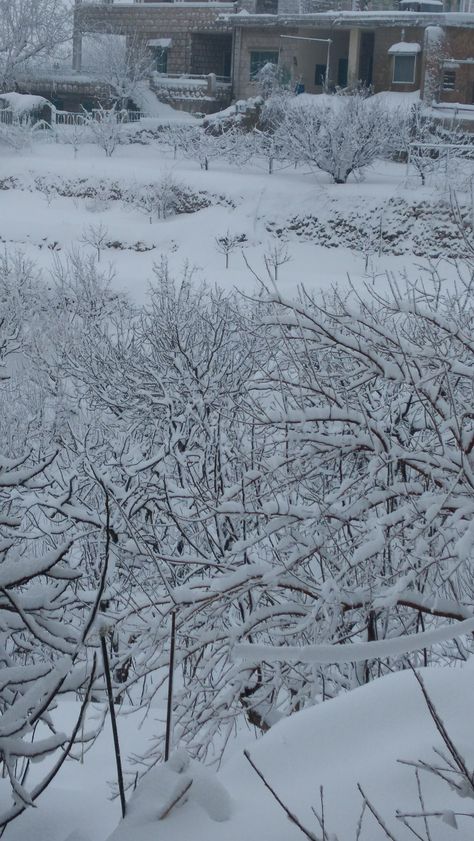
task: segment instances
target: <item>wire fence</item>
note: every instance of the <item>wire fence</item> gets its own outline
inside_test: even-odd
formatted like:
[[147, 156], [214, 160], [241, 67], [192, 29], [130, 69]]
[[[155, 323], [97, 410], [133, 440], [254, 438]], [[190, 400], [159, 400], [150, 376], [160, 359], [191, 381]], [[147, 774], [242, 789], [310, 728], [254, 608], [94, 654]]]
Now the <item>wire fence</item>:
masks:
[[449, 190], [455, 188], [461, 189], [474, 180], [474, 143], [433, 143], [414, 141], [409, 144], [407, 164], [407, 180], [411, 181], [414, 177], [424, 185], [436, 185]]

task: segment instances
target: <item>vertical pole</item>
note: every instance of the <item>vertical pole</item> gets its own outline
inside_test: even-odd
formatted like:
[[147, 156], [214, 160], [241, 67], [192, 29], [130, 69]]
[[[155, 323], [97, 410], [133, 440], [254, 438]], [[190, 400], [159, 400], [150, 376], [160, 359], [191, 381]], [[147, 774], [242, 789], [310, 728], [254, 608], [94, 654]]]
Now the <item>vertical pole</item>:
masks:
[[471, 203], [471, 234], [474, 238], [474, 176], [472, 176], [471, 179], [470, 187]]
[[80, 72], [82, 68], [82, 28], [83, 22], [81, 18], [81, 12], [82, 0], [75, 0], [74, 16], [73, 23], [73, 50], [72, 65], [74, 70]]
[[114, 744], [117, 772], [117, 776], [122, 812], [122, 818], [124, 818], [126, 813], [126, 806], [124, 785], [120, 749], [114, 703], [110, 668], [105, 637], [104, 633], [101, 633], [101, 646], [109, 706]]
[[165, 753], [164, 757], [165, 761], [168, 761], [170, 752], [171, 740], [173, 701], [173, 684], [174, 670], [175, 648], [176, 624], [176, 610], [173, 610], [171, 616], [171, 628], [170, 649], [169, 662], [168, 685], [167, 710], [165, 744]]
[[332, 40], [328, 39], [327, 46], [327, 59], [325, 79], [325, 89], [326, 87], [325, 93], [328, 93], [329, 89], [329, 80], [330, 58], [330, 52]]

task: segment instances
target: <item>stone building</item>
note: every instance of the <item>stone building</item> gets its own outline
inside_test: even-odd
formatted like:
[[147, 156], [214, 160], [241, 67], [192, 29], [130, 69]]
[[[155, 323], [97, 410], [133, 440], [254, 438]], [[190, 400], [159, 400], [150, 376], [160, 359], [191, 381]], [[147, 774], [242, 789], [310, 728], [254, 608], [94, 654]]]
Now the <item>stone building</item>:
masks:
[[[124, 2], [82, 2], [76, 0], [73, 51], [73, 68], [78, 73], [82, 72], [82, 42], [84, 35], [99, 34], [119, 34], [126, 37], [131, 50], [148, 52], [151, 67], [150, 84], [159, 97], [173, 102], [175, 106], [190, 110], [211, 111], [227, 105], [231, 98], [231, 83], [233, 35], [232, 25], [226, 18], [236, 10], [236, 4], [222, 0], [193, 0], [189, 2]], [[212, 79], [204, 79], [212, 74]]]
[[126, 37], [132, 49], [146, 48], [154, 67], [150, 82], [158, 96], [180, 107], [207, 112], [221, 108], [232, 99], [246, 98], [257, 93], [256, 73], [267, 62], [276, 63], [295, 88], [313, 93], [359, 83], [371, 85], [376, 92], [385, 90], [407, 92], [419, 90], [424, 100], [469, 105], [474, 104], [474, 0], [437, 0], [266, 0], [241, 0], [231, 3], [220, 0], [169, 0], [165, 2], [106, 0], [76, 0], [74, 38], [74, 72], [81, 76], [81, 40], [87, 33], [120, 34]]
[[[294, 86], [311, 93], [320, 93], [325, 86], [331, 89], [361, 83], [372, 86], [375, 92], [384, 91], [412, 92], [420, 89], [422, 98], [428, 101], [467, 104], [474, 104], [474, 13], [443, 12], [439, 0], [422, 1], [402, 0], [401, 9], [391, 10], [382, 2], [368, 10], [308, 11], [303, 14], [279, 11], [275, 14], [259, 14], [256, 10], [231, 16], [234, 28], [233, 93], [236, 98], [247, 98], [257, 92], [256, 74], [264, 62], [272, 62], [278, 65]], [[251, 0], [255, 10], [274, 0]], [[290, 0], [280, 0], [280, 7], [290, 5]], [[315, 5], [309, 0], [304, 0], [306, 7]], [[412, 9], [422, 5], [423, 12]]]

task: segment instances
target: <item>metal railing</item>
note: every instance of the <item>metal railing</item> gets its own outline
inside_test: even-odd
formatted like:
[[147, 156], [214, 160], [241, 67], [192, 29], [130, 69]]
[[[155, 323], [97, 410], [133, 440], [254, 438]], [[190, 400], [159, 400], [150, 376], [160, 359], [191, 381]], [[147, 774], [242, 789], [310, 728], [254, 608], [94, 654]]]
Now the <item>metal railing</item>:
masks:
[[[55, 121], [56, 125], [84, 125], [90, 117], [99, 121], [101, 113], [101, 109], [92, 109], [91, 112], [73, 112], [60, 110], [56, 110], [55, 115]], [[143, 116], [142, 112], [138, 110], [121, 109], [117, 111], [117, 116], [120, 117], [122, 122], [129, 123], [139, 122]]]

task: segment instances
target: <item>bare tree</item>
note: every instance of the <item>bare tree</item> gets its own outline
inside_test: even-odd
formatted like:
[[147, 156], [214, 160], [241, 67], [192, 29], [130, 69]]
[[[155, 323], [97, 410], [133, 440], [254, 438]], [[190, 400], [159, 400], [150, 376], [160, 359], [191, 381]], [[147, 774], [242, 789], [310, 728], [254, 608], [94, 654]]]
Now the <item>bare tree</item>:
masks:
[[336, 94], [320, 104], [316, 96], [314, 103], [301, 102], [298, 98], [289, 101], [289, 107], [283, 111], [279, 110], [274, 129], [278, 146], [286, 159], [316, 167], [328, 173], [337, 184], [345, 183], [350, 175], [361, 170], [383, 155], [390, 147], [392, 122], [378, 101], [370, 97], [363, 91], [357, 91], [351, 94]]
[[229, 230], [225, 234], [215, 238], [216, 247], [219, 252], [225, 256], [225, 268], [228, 269], [229, 265], [229, 259], [230, 253], [243, 244], [246, 240], [246, 234], [231, 234]]
[[106, 245], [109, 234], [108, 229], [101, 222], [97, 225], [90, 225], [84, 229], [81, 239], [82, 242], [92, 247], [96, 253], [98, 264], [100, 261], [102, 251]]
[[115, 106], [109, 109], [99, 106], [91, 115], [84, 110], [85, 123], [94, 141], [99, 147], [103, 149], [107, 157], [111, 157], [118, 146], [124, 142], [125, 138], [124, 124], [127, 120], [127, 113], [119, 109]]
[[134, 37], [117, 34], [99, 34], [86, 37], [83, 43], [83, 62], [85, 67], [96, 76], [97, 80], [107, 85], [111, 91], [111, 97], [117, 104], [118, 108], [127, 108], [130, 100], [139, 105], [140, 92], [148, 87], [148, 80], [152, 67], [152, 57], [151, 52], [146, 45], [146, 40]]
[[63, 0], [0, 0], [0, 85], [4, 90], [12, 85], [33, 61], [37, 62], [54, 54], [58, 47], [71, 39], [72, 35], [71, 10]]

